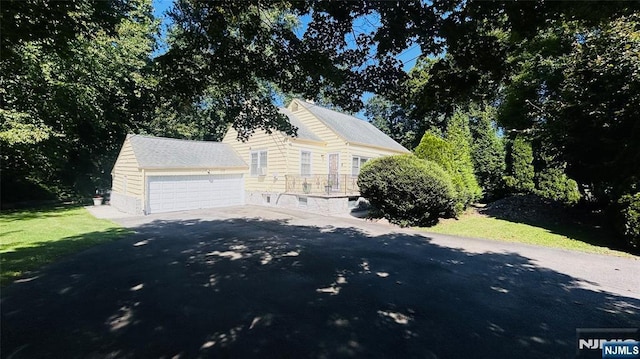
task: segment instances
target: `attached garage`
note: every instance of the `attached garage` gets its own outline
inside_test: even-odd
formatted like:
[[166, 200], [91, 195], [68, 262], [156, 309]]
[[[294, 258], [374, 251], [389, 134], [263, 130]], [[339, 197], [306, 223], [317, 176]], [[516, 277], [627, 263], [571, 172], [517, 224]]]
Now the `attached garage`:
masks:
[[249, 167], [229, 145], [217, 142], [205, 141], [193, 141], [136, 135], [128, 135], [125, 141], [112, 172], [112, 182], [111, 205], [124, 212], [136, 214], [144, 214], [239, 205], [244, 204], [244, 174]]
[[234, 205], [240, 205], [244, 203], [244, 179], [242, 174], [214, 174], [210, 175], [172, 176], [148, 176], [148, 213], [154, 213], [205, 208], [223, 207]]

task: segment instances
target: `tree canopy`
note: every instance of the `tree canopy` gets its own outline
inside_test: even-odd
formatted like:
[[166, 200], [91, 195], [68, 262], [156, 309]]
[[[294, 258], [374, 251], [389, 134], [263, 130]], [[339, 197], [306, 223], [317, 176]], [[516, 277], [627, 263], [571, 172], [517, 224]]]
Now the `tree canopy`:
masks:
[[[72, 2], [44, 1], [9, 1], [0, 8], [2, 40], [2, 88], [0, 95], [3, 187], [9, 178], [79, 190], [97, 186], [100, 179], [108, 180], [108, 172], [124, 134], [130, 131], [194, 138], [216, 139], [231, 124], [244, 140], [256, 131], [296, 131], [273, 105], [278, 95], [294, 93], [309, 99], [322, 99], [344, 110], [355, 111], [362, 109], [362, 93], [371, 92], [381, 97], [367, 108], [380, 126], [396, 132], [398, 141], [415, 145], [424, 132], [435, 128], [445, 131], [455, 109], [468, 109], [474, 104], [489, 104], [497, 109], [497, 122], [507, 134], [523, 134], [552, 148], [564, 171], [587, 191], [609, 202], [640, 187], [640, 133], [639, 127], [640, 38], [637, 2], [469, 2], [464, 0], [331, 2], [268, 0], [257, 2], [177, 0], [168, 14], [172, 20], [167, 53], [153, 57], [158, 22], [152, 16], [150, 0], [83, 0]], [[422, 56], [415, 68], [407, 74], [397, 56], [412, 46], [419, 46]]]
[[[0, 67], [2, 73], [0, 141], [2, 145], [2, 169], [3, 201], [27, 199], [31, 196], [40, 197], [42, 190], [59, 194], [90, 193], [97, 188], [107, 188], [110, 170], [125, 135], [142, 127], [142, 122], [153, 109], [153, 80], [149, 75], [152, 64], [149, 57], [155, 46], [154, 36], [159, 24], [152, 18], [151, 0], [133, 0], [125, 2], [86, 1], [77, 3], [65, 2], [13, 2], [3, 5], [3, 26], [11, 15], [15, 19], [32, 18], [6, 27], [7, 33], [3, 33], [3, 57]], [[51, 32], [41, 33], [40, 30], [50, 28]], [[42, 29], [30, 28], [34, 24]], [[48, 12], [50, 4], [54, 12]]]

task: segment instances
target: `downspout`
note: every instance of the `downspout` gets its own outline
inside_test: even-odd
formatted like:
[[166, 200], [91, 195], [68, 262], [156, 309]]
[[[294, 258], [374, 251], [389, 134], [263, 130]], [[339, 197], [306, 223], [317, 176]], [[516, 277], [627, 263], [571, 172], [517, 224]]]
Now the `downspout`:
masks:
[[146, 172], [144, 168], [142, 170], [142, 207], [143, 205], [142, 211], [144, 215], [147, 215], [148, 209], [148, 204], [147, 185], [147, 181]]
[[[347, 152], [344, 157], [348, 158], [349, 164], [352, 160], [353, 155], [351, 152], [350, 147], [350, 143], [346, 141], [346, 146]], [[345, 195], [347, 195], [347, 179], [349, 174], [346, 172], [348, 168], [350, 168], [350, 166], [344, 169], [344, 175], [343, 173], [344, 179], [344, 186]], [[342, 163], [339, 163], [340, 167], [342, 167]], [[343, 160], [342, 158], [341, 161]]]

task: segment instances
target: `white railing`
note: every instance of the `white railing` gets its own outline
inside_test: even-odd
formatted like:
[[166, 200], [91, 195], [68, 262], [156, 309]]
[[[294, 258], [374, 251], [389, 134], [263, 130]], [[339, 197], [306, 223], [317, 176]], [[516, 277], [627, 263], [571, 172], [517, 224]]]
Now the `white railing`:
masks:
[[296, 175], [286, 175], [286, 192], [291, 193], [313, 194], [320, 195], [359, 195], [359, 189], [357, 183], [357, 177], [349, 175], [327, 174], [313, 174], [308, 176]]

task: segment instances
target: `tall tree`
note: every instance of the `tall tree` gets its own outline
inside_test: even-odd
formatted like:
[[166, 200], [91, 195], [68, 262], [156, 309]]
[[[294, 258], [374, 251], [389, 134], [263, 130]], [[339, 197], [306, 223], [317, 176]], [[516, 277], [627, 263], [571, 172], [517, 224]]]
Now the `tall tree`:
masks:
[[[179, 0], [170, 13], [177, 27], [175, 44], [159, 60], [165, 70], [163, 83], [166, 91], [192, 101], [200, 96], [212, 86], [224, 93], [229, 118], [243, 140], [257, 130], [291, 130], [285, 117], [278, 114], [272, 103], [272, 97], [260, 91], [263, 83], [271, 83], [285, 93], [297, 93], [308, 99], [324, 98], [347, 111], [358, 111], [362, 105], [360, 98], [365, 91], [383, 93], [388, 89], [394, 89], [403, 76], [400, 62], [394, 58], [405, 47], [427, 18], [434, 18], [417, 2], [408, 3], [364, 2], [323, 2], [270, 0], [250, 3], [229, 1], [206, 2], [191, 0]], [[305, 14], [311, 18], [304, 31], [291, 26], [292, 21]], [[373, 25], [367, 31], [355, 23], [370, 20], [380, 15], [379, 30]], [[407, 20], [411, 23], [409, 31], [400, 31], [399, 24], [405, 30]]]
[[548, 118], [545, 125], [554, 144], [562, 149], [563, 160], [567, 161], [567, 174], [583, 183], [587, 184], [600, 195], [615, 200], [623, 193], [640, 190], [640, 55], [640, 15], [636, 14], [617, 18], [600, 26], [582, 28], [571, 45], [571, 51], [561, 58], [562, 79], [553, 90], [559, 95], [541, 102], [543, 117]]
[[456, 187], [460, 189], [459, 194], [464, 207], [480, 199], [482, 195], [482, 191], [474, 174], [474, 168], [471, 154], [472, 146], [472, 138], [469, 126], [469, 115], [458, 109], [448, 122], [445, 138], [452, 148], [452, 179]]
[[498, 130], [495, 126], [496, 111], [493, 106], [485, 105], [483, 108], [477, 107], [472, 108], [470, 115], [470, 126], [472, 134], [472, 149], [471, 153], [476, 177], [484, 192], [486, 198], [490, 198], [496, 195], [499, 190], [503, 187], [503, 178], [506, 164], [505, 159], [505, 149], [503, 139], [498, 136]]
[[531, 142], [521, 135], [517, 135], [510, 143], [508, 154], [507, 169], [508, 174], [505, 178], [505, 183], [508, 188], [515, 192], [524, 194], [529, 193], [533, 193], [535, 186], [534, 177], [535, 179], [535, 171], [533, 163], [534, 159]]
[[[127, 132], [140, 127], [153, 111], [153, 78], [150, 74], [151, 66], [150, 55], [154, 47], [154, 37], [158, 24], [152, 17], [151, 0], [130, 0], [123, 6], [115, 2], [110, 3], [119, 18], [114, 27], [99, 28], [100, 18], [88, 25], [93, 31], [64, 32], [62, 38], [43, 38], [26, 35], [25, 39], [6, 44], [11, 48], [11, 56], [2, 60], [2, 77], [0, 138], [3, 148], [2, 157], [3, 201], [22, 199], [33, 192], [16, 190], [21, 186], [30, 184], [45, 188], [61, 195], [73, 193], [91, 193], [96, 187], [107, 188], [110, 170], [122, 140]], [[86, 11], [68, 13], [60, 11], [61, 18], [37, 18], [32, 21], [52, 21], [55, 28], [68, 17], [83, 19], [97, 16], [90, 5], [66, 11]], [[25, 11], [20, 16], [37, 16], [38, 11], [20, 8]], [[65, 41], [62, 50], [49, 45], [59, 41]], [[47, 8], [48, 1], [31, 5]], [[13, 33], [10, 38], [19, 38]]]
[[403, 107], [377, 95], [370, 98], [365, 105], [365, 115], [373, 125], [407, 148], [412, 149], [418, 145], [419, 137], [419, 133], [425, 131], [420, 129], [418, 122], [411, 119]]
[[471, 155], [471, 134], [469, 128], [469, 119], [468, 115], [460, 111], [456, 111], [448, 122], [448, 126], [444, 138], [433, 131], [425, 133], [415, 151], [417, 157], [435, 162], [442, 167], [445, 171], [449, 173], [456, 192], [456, 202], [455, 209], [457, 213], [461, 213], [468, 205], [480, 199], [482, 195], [482, 191], [474, 175], [474, 170]]

